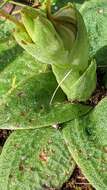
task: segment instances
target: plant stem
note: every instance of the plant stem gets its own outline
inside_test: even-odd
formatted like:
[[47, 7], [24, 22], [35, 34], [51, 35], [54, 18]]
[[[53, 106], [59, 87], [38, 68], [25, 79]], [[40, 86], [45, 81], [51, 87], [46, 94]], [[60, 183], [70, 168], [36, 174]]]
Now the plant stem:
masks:
[[50, 20], [51, 14], [51, 1], [49, 0], [47, 0], [46, 5], [46, 10], [47, 16]]
[[10, 0], [10, 3], [18, 6], [25, 7], [27, 6], [21, 3]]
[[16, 25], [20, 27], [23, 27], [23, 25], [15, 18], [9, 14], [5, 12], [5, 11], [0, 9], [0, 15], [14, 23]]

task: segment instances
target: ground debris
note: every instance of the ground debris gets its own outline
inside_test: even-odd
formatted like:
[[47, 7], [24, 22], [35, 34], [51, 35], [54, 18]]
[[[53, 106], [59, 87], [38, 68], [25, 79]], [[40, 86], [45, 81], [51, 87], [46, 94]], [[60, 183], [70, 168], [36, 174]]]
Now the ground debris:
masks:
[[64, 184], [61, 190], [95, 190], [91, 185], [86, 179], [81, 172], [81, 171], [77, 166], [76, 169], [75, 169], [73, 174], [69, 180], [69, 181]]

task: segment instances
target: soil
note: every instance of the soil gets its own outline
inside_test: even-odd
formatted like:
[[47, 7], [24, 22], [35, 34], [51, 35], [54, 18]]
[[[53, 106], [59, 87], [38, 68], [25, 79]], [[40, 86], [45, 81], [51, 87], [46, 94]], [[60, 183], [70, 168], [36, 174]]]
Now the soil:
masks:
[[73, 174], [68, 182], [64, 184], [61, 190], [94, 190], [90, 184], [86, 179], [79, 168], [78, 169], [78, 165], [75, 169]]
[[[73, 175], [70, 178], [63, 186], [60, 190], [95, 190], [83, 175], [81, 171], [78, 167], [79, 166], [77, 166], [74, 171]], [[98, 72], [98, 82], [97, 87], [94, 93], [90, 99], [87, 103], [93, 105], [99, 104], [98, 103], [103, 97], [107, 96], [107, 91], [102, 84], [102, 74], [99, 70]], [[5, 130], [0, 130], [0, 150], [1, 150], [5, 142], [9, 135], [10, 135], [11, 131]], [[11, 5], [6, 4], [5, 9], [8, 13], [12, 13], [13, 10], [17, 8], [16, 7]], [[30, 5], [32, 1], [28, 1], [24, 0], [24, 2], [30, 2]], [[50, 190], [56, 190], [54, 189], [47, 189]]]

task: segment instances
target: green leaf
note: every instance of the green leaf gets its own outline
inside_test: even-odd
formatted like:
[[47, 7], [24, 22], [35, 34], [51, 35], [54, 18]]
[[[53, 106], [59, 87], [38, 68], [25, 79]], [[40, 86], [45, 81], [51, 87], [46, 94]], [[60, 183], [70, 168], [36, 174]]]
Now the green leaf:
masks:
[[84, 174], [92, 185], [98, 190], [107, 189], [107, 98], [106, 96], [93, 110], [87, 116], [76, 119], [64, 125], [63, 133], [64, 137], [65, 140], [68, 145], [68, 147], [71, 152], [72, 156], [79, 166]]
[[107, 87], [106, 83], [107, 73], [107, 36], [107, 1], [105, 0], [100, 1], [96, 0], [91, 0], [85, 3], [81, 7], [80, 11], [83, 17], [87, 28], [90, 44], [90, 57], [94, 57], [98, 66], [98, 68], [103, 75], [102, 84], [106, 87]]
[[12, 84], [15, 79], [15, 86], [19, 85], [21, 82], [25, 80], [29, 77], [30, 77], [36, 73], [40, 73], [44, 71], [42, 70], [45, 70], [45, 67], [43, 67], [37, 62], [29, 55], [24, 51], [17, 45], [15, 44], [14, 46], [10, 47], [7, 49], [3, 50], [0, 54], [0, 70], [2, 71], [0, 74], [0, 99], [12, 88]]
[[50, 105], [50, 101], [54, 91], [56, 89], [57, 85], [55, 78], [51, 72], [47, 73], [42, 73], [38, 75], [35, 75], [22, 82], [19, 86], [16, 87], [16, 89], [7, 94], [1, 101], [0, 104], [0, 128], [4, 129], [9, 129], [36, 128], [64, 122], [68, 121], [86, 113], [87, 112], [91, 109], [91, 108], [92, 107], [79, 104], [72, 104], [66, 101], [66, 98], [61, 89], [58, 90], [53, 101], [53, 105]]
[[42, 190], [53, 188], [57, 188], [61, 187], [63, 183], [67, 180], [68, 180], [74, 169], [75, 165], [75, 164], [71, 157], [66, 144], [62, 138], [60, 132], [55, 129], [49, 128], [42, 129], [44, 128], [36, 130], [27, 130], [14, 132], [9, 138], [6, 143], [3, 149], [0, 160], [0, 190], [35, 190]]
[[87, 29], [89, 38], [90, 46], [90, 56], [93, 57], [91, 56], [95, 57], [98, 65], [102, 65], [107, 64], [107, 1], [105, 0], [97, 1], [99, 0], [90, 0], [83, 4], [83, 6], [81, 6], [80, 12], [82, 13]]
[[[2, 18], [0, 18], [0, 46], [2, 41], [3, 42], [9, 38], [11, 34], [11, 32], [13, 28], [13, 24], [9, 24], [11, 23]], [[0, 50], [1, 50], [1, 49], [0, 48]]]
[[0, 73], [0, 98], [6, 94], [12, 87], [12, 83], [14, 79], [15, 81], [15, 86], [17, 85], [27, 78], [37, 73], [43, 72], [46, 68], [47, 67], [39, 63], [28, 54], [20, 47], [16, 44], [10, 33], [13, 25], [9, 22], [6, 21], [2, 19], [0, 21]]

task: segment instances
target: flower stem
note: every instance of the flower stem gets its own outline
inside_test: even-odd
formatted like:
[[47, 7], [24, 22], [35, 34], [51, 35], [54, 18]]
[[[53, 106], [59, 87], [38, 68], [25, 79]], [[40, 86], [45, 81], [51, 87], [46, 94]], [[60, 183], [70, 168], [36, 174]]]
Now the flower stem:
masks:
[[51, 16], [51, 0], [47, 0], [46, 4], [46, 8], [47, 16], [49, 19]]
[[23, 27], [23, 25], [14, 17], [7, 13], [3, 10], [0, 9], [0, 15], [5, 18], [9, 20], [15, 24], [16, 25], [20, 27]]

